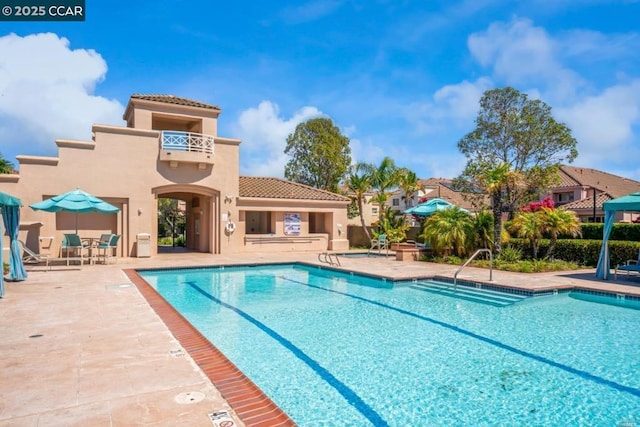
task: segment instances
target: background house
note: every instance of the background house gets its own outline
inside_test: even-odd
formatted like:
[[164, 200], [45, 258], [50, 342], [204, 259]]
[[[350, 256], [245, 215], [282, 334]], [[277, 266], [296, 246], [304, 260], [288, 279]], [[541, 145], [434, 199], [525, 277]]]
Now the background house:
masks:
[[[379, 210], [380, 208], [378, 203], [371, 201], [375, 195], [372, 191], [364, 195], [363, 208], [363, 217], [366, 225], [368, 226], [379, 219]], [[361, 220], [359, 214], [354, 217], [347, 220], [347, 224], [355, 226], [361, 226]], [[344, 191], [348, 194], [348, 191]]]
[[[551, 188], [550, 192], [542, 195], [541, 199], [550, 196], [554, 202], [555, 206], [574, 211], [582, 222], [604, 222], [603, 202], [636, 192], [640, 192], [640, 182], [595, 169], [562, 165], [558, 172], [558, 184]], [[389, 198], [387, 204], [393, 211], [402, 212], [419, 204], [422, 199], [441, 198], [472, 212], [476, 212], [479, 208], [470, 201], [465, 199], [462, 193], [453, 189], [452, 180], [445, 178], [430, 178], [419, 180], [421, 189], [413, 193], [412, 197], [406, 197], [403, 191], [398, 189], [393, 192]], [[378, 219], [379, 206], [370, 202], [373, 193], [366, 195], [367, 202], [364, 207], [365, 224], [369, 225]], [[616, 222], [632, 222], [640, 219], [640, 214], [632, 212], [617, 212], [616, 217]], [[349, 220], [348, 224], [359, 226], [361, 220], [357, 217]], [[488, 197], [484, 199], [485, 206], [490, 206]]]
[[[582, 222], [604, 222], [603, 203], [610, 200], [632, 193], [640, 191], [640, 182], [594, 169], [562, 165], [558, 173], [560, 183], [552, 188], [550, 195], [557, 207], [561, 206], [565, 209], [574, 211]], [[638, 218], [640, 214], [631, 212], [617, 212], [615, 220], [619, 222], [630, 222]]]

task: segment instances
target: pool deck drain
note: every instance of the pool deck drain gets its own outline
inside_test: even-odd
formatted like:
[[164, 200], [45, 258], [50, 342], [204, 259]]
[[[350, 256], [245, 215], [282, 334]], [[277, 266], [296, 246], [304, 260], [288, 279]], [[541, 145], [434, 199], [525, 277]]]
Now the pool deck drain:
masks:
[[174, 399], [177, 403], [182, 404], [191, 404], [200, 402], [205, 399], [205, 394], [200, 392], [185, 392], [177, 395]]

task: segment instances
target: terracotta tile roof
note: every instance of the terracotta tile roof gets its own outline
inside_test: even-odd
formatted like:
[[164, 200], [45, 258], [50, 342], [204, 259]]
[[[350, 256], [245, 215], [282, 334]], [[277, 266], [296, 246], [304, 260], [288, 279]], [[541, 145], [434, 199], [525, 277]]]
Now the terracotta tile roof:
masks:
[[239, 176], [239, 193], [240, 197], [268, 198], [285, 199], [310, 200], [318, 200], [348, 202], [351, 200], [347, 197], [334, 193], [318, 189], [305, 185], [277, 178], [267, 177], [261, 177]]
[[163, 94], [133, 94], [130, 99], [137, 99], [156, 102], [194, 107], [219, 110], [220, 108], [211, 104], [204, 103], [186, 98]]
[[617, 198], [631, 193], [640, 191], [640, 182], [608, 173], [593, 169], [562, 165], [559, 172], [562, 183], [559, 187], [575, 186], [590, 187], [594, 187], [599, 190], [606, 193], [613, 198]]
[[554, 188], [558, 188], [571, 187], [580, 186], [580, 183], [574, 179], [568, 174], [564, 171], [562, 166], [558, 172], [559, 181]]
[[[419, 180], [419, 184], [424, 188], [436, 188], [427, 195], [428, 198], [440, 197], [463, 208], [470, 210], [475, 210], [471, 202], [464, 199], [463, 197], [463, 193], [452, 189], [452, 180], [444, 178], [430, 178], [428, 179], [423, 179]], [[486, 201], [488, 204], [488, 199]]]
[[[589, 197], [583, 199], [561, 205], [559, 208], [567, 210], [592, 209], [593, 207], [593, 196]], [[604, 202], [612, 200], [611, 196], [605, 193], [598, 193], [596, 196], [596, 208], [601, 210]]]

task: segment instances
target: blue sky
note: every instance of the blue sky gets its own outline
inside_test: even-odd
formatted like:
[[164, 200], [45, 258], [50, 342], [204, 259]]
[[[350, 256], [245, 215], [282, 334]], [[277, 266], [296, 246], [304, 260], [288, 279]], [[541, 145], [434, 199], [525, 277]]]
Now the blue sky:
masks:
[[457, 176], [466, 162], [457, 149], [457, 142], [474, 127], [479, 98], [485, 90], [509, 85], [549, 104], [556, 119], [567, 124], [578, 141], [579, 156], [573, 165], [596, 168], [640, 181], [640, 2], [636, 0], [535, 0], [525, 1], [473, 0], [451, 1], [367, 0], [281, 1], [277, 2], [143, 1], [131, 2], [86, 0], [86, 22], [0, 22], [0, 153], [16, 164], [15, 155], [56, 155], [55, 138], [90, 139], [92, 123], [123, 125], [122, 114], [131, 93], [173, 94], [221, 106], [219, 136], [241, 138], [241, 173], [248, 175], [282, 176], [287, 159], [283, 153], [286, 138], [300, 122], [316, 116], [330, 117], [350, 139], [354, 161], [378, 162], [387, 155], [399, 165], [414, 169], [420, 178]]

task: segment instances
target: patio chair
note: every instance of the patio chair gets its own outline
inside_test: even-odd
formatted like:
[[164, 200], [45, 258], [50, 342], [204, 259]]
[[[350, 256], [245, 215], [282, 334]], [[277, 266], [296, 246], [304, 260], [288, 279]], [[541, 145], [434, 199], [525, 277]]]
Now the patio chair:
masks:
[[[76, 253], [79, 253], [80, 266], [84, 261], [84, 250], [90, 251], [90, 245], [83, 242], [79, 235], [75, 234], [64, 234], [63, 240], [61, 245], [60, 258], [64, 250], [66, 253], [67, 266], [69, 265], [70, 259], [70, 253], [74, 251], [74, 259]], [[90, 257], [87, 258], [91, 261]]]
[[22, 250], [23, 255], [22, 256], [23, 263], [28, 264], [33, 264], [46, 263], [48, 259], [48, 256], [34, 252], [26, 246], [24, 242], [18, 240], [18, 244], [19, 244]]
[[415, 244], [415, 248], [421, 250], [430, 250], [431, 248], [431, 246], [429, 242], [424, 242], [424, 243], [416, 241], [413, 243]]
[[389, 247], [389, 243], [386, 234], [379, 234], [377, 238], [371, 240], [371, 246], [368, 252], [369, 253], [376, 249], [377, 249], [379, 254], [382, 250], [386, 250], [388, 252]]
[[[96, 247], [98, 252], [97, 259], [102, 257], [104, 264], [107, 264], [109, 258], [114, 258], [117, 263], [117, 256], [115, 253], [120, 236], [115, 234], [109, 234], [107, 240], [104, 234]], [[105, 238], [103, 241], [103, 237]]]
[[640, 274], [640, 249], [638, 253], [638, 258], [634, 260], [628, 260], [623, 264], [616, 266], [614, 270], [614, 280], [618, 279], [617, 278], [617, 274], [618, 270], [627, 272], [628, 277], [632, 272]]

